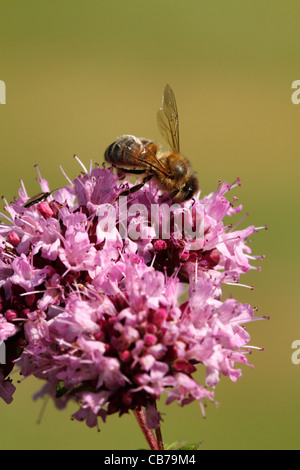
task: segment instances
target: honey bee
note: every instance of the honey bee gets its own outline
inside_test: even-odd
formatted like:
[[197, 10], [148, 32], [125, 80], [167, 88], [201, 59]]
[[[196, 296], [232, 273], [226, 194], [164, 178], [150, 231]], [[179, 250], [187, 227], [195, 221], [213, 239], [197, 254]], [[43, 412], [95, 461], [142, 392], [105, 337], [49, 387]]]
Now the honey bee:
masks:
[[170, 151], [165, 153], [161, 152], [160, 148], [157, 144], [150, 140], [129, 135], [124, 135], [120, 137], [107, 148], [105, 152], [105, 159], [106, 161], [128, 173], [145, 175], [140, 183], [127, 190], [122, 192], [121, 195], [125, 195], [133, 193], [143, 187], [143, 185], [152, 178], [162, 190], [169, 193], [167, 198], [179, 203], [186, 201], [192, 198], [198, 190], [199, 186], [197, 176], [193, 173], [189, 161], [180, 153], [179, 136], [179, 125], [178, 112], [174, 92], [170, 86], [166, 85], [163, 93], [162, 106], [159, 110], [157, 116], [158, 125], [160, 132], [169, 145]]

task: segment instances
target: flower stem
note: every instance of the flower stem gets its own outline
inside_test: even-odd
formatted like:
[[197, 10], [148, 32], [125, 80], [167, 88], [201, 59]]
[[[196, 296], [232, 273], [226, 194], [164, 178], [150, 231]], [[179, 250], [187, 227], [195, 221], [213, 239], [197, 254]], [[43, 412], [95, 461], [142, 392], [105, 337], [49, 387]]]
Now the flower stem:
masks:
[[164, 450], [164, 446], [162, 436], [160, 425], [159, 427], [155, 429], [157, 443], [158, 445], [158, 449], [160, 450]]
[[[160, 450], [164, 450], [164, 445], [161, 430], [160, 424], [156, 429], [155, 427], [156, 440], [158, 445], [158, 449]], [[155, 399], [154, 404], [154, 406], [157, 412], [157, 404]]]
[[[158, 441], [157, 441], [152, 430], [147, 428], [146, 424], [146, 420], [145, 411], [142, 409], [137, 409], [137, 407], [134, 411], [135, 416], [142, 431], [149, 445], [151, 450], [160, 450], [160, 447], [158, 442], [160, 442], [158, 438]], [[157, 430], [156, 432], [156, 437], [157, 435]], [[162, 438], [161, 441], [162, 443]]]

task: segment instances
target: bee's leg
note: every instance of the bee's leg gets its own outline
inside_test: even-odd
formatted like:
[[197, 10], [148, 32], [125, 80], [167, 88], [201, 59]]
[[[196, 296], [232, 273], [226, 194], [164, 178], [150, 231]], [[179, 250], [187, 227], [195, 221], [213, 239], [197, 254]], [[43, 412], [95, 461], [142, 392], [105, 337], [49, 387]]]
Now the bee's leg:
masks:
[[133, 193], [137, 191], [142, 188], [145, 184], [147, 182], [153, 177], [153, 174], [149, 174], [144, 178], [140, 184], [134, 186], [127, 190], [123, 191], [120, 195], [121, 196], [125, 196]]
[[175, 189], [174, 191], [170, 193], [167, 197], [162, 200], [162, 202], [167, 202], [165, 201], [171, 200], [178, 194], [179, 190], [180, 189]]
[[124, 172], [127, 173], [139, 175], [144, 173], [148, 170], [142, 169], [132, 169], [118, 168], [119, 170]]

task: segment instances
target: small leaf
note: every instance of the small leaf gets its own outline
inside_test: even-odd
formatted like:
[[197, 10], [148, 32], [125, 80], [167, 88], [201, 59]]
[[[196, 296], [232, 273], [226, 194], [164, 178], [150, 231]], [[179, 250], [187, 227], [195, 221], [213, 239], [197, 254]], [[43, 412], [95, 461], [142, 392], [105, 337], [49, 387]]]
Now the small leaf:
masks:
[[204, 441], [188, 444], [187, 445], [186, 441], [175, 441], [175, 442], [165, 445], [165, 450], [199, 450], [200, 448], [204, 443]]
[[200, 450], [200, 446], [201, 448], [204, 444], [204, 441], [203, 441], [195, 443], [187, 444], [186, 444], [176, 449], [177, 450]]

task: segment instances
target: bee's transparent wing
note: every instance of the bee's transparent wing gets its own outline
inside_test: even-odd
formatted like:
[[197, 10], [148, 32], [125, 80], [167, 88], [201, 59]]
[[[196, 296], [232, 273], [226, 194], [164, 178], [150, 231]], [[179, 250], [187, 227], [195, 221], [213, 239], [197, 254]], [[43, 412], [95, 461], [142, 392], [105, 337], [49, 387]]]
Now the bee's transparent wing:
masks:
[[[139, 151], [137, 151], [132, 148], [128, 147], [126, 140], [123, 139], [124, 136], [121, 136], [117, 141], [119, 147], [130, 157], [132, 162], [134, 166], [145, 168], [153, 169], [157, 172], [161, 173], [165, 176], [169, 175], [168, 174], [168, 170], [161, 162], [157, 157], [156, 152], [151, 149], [153, 142], [151, 141], [146, 141], [149, 145], [144, 145], [142, 137], [141, 139], [134, 136], [128, 136], [133, 140], [137, 142], [137, 146], [139, 147]], [[126, 162], [124, 162], [124, 166], [126, 166]]]
[[173, 91], [171, 87], [167, 84], [164, 89], [163, 95], [162, 106], [159, 110], [157, 114], [158, 127], [161, 133], [164, 138], [168, 143], [172, 150], [178, 152], [180, 151], [179, 140], [179, 124], [178, 113], [175, 96]]

